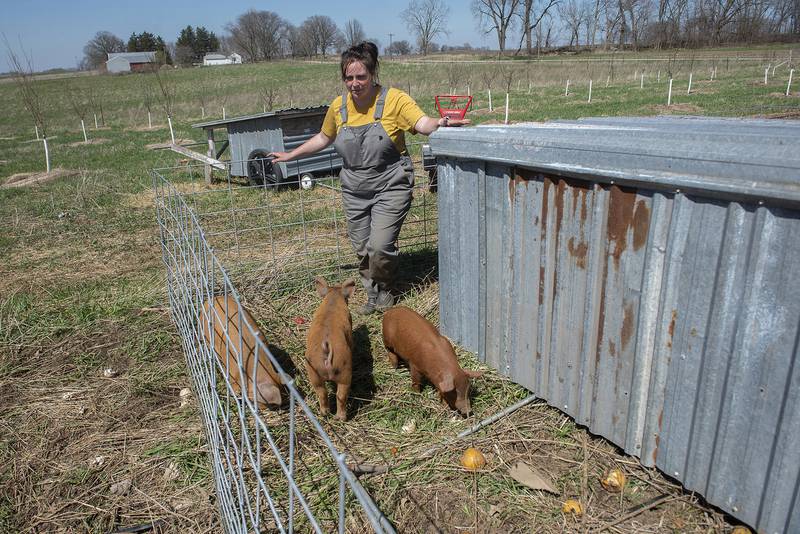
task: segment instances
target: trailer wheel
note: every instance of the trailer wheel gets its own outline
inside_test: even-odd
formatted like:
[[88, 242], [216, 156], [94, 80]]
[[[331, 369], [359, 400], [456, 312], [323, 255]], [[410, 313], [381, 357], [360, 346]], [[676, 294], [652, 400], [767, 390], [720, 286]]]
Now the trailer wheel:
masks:
[[305, 190], [311, 190], [314, 186], [314, 176], [310, 173], [304, 173], [300, 176], [299, 181], [300, 187]]
[[272, 165], [272, 158], [269, 157], [269, 151], [261, 149], [256, 149], [248, 156], [247, 169], [247, 176], [249, 181], [252, 185], [275, 184], [281, 183], [284, 179], [280, 165]]

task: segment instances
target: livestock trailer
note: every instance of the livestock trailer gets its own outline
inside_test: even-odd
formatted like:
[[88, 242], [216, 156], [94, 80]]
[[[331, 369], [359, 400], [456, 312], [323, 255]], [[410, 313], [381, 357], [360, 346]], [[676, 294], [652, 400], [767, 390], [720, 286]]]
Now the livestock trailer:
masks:
[[442, 332], [521, 385], [650, 466], [657, 467], [729, 514], [765, 533], [800, 532], [800, 182], [800, 122], [679, 117], [602, 118], [507, 126], [439, 129], [429, 140], [438, 164], [440, 315]]
[[[264, 182], [275, 183], [298, 180], [307, 182], [316, 175], [332, 175], [342, 167], [342, 160], [332, 145], [315, 154], [287, 163], [273, 164], [267, 154], [277, 151], [289, 151], [305, 142], [319, 132], [328, 106], [318, 106], [306, 108], [294, 108], [210, 121], [194, 124], [194, 128], [201, 128], [206, 132], [208, 143], [208, 159], [215, 163], [228, 148], [230, 157], [229, 171], [232, 176], [246, 177], [251, 183], [260, 184]], [[214, 130], [225, 127], [228, 139], [217, 150]], [[210, 165], [206, 172], [210, 178]]]

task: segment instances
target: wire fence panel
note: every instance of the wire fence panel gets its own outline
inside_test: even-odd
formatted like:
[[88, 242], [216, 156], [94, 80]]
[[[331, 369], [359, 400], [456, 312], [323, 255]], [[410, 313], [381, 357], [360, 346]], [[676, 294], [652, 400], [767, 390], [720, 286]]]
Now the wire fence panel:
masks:
[[[369, 528], [379, 533], [395, 531], [349, 468], [345, 444], [335, 444], [305, 402], [300, 376], [288, 353], [267, 342], [292, 333], [273, 323], [287, 313], [299, 290], [308, 292], [313, 275], [349, 277], [357, 274], [357, 261], [348, 240], [337, 179], [318, 177], [310, 190], [290, 184], [253, 186], [237, 183], [230, 173], [221, 185], [205, 186], [201, 167], [185, 166], [151, 172], [172, 318], [180, 335], [204, 423], [222, 523], [226, 532], [327, 532]], [[399, 240], [407, 261], [418, 262], [415, 251], [427, 251], [424, 257], [435, 257], [437, 226], [436, 200], [427, 191], [427, 182], [422, 179]], [[268, 406], [273, 390], [270, 384], [276, 384], [281, 407]], [[294, 340], [294, 359], [302, 358], [301, 340]], [[259, 321], [250, 315], [242, 300], [246, 300]]]

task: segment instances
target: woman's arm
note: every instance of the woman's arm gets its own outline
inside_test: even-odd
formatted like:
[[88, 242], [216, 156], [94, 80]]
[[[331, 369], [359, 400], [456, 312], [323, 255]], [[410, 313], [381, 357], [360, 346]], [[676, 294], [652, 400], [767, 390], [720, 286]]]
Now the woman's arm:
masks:
[[303, 156], [315, 153], [329, 146], [335, 140], [320, 132], [306, 141], [306, 142], [289, 152], [273, 152], [268, 155], [274, 158], [272, 162], [285, 162], [293, 160]]
[[414, 130], [418, 133], [425, 135], [429, 135], [435, 131], [440, 127], [449, 126], [453, 127], [471, 124], [470, 119], [451, 119], [448, 117], [444, 117], [436, 119], [426, 116], [422, 116], [417, 122], [414, 127]]

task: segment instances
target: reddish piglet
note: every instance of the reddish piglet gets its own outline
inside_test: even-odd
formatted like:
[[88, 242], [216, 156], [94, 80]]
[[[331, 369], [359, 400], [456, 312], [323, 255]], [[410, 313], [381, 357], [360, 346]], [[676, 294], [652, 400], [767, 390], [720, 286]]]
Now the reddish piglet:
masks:
[[450, 408], [456, 409], [464, 416], [471, 414], [471, 406], [469, 396], [469, 377], [479, 377], [484, 373], [461, 369], [451, 344], [431, 323], [411, 309], [399, 306], [387, 310], [383, 316], [383, 339], [390, 363], [393, 367], [397, 368], [400, 358], [408, 363], [412, 381], [412, 388], [417, 392], [421, 391], [423, 376], [438, 389], [440, 397]]
[[[229, 380], [236, 394], [241, 396], [241, 385], [245, 384], [245, 395], [253, 399], [253, 378], [255, 370], [255, 388], [257, 396], [256, 401], [260, 409], [269, 405], [281, 405], [281, 395], [278, 385], [283, 382], [263, 349], [257, 348], [256, 339], [260, 339], [266, 348], [266, 341], [249, 312], [232, 297], [219, 295], [213, 298], [213, 309], [210, 310], [209, 301], [205, 302], [204, 309], [213, 322], [214, 338], [214, 351], [222, 366], [223, 374], [227, 368]], [[208, 343], [211, 343], [211, 332], [204, 317], [202, 321], [203, 334]], [[239, 368], [240, 358], [244, 374]], [[256, 364], [256, 352], [258, 352], [258, 360]], [[238, 357], [241, 349], [241, 358]]]
[[318, 396], [321, 414], [329, 413], [326, 382], [331, 381], [337, 384], [336, 396], [337, 404], [336, 418], [342, 420], [347, 419], [346, 404], [352, 378], [352, 324], [348, 301], [355, 288], [355, 282], [350, 279], [340, 286], [329, 286], [323, 278], [317, 277], [315, 281], [317, 293], [324, 299], [313, 315], [307, 338], [306, 357], [305, 365], [310, 382]]

